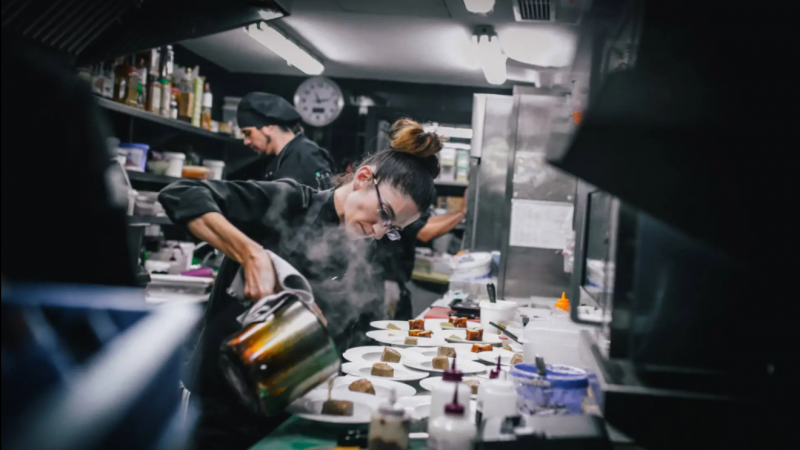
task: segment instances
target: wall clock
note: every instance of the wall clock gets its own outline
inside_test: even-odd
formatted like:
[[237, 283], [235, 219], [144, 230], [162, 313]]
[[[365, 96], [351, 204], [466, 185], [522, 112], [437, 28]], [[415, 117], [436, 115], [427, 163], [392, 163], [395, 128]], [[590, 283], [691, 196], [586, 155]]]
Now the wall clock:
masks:
[[294, 96], [294, 104], [297, 110], [302, 117], [304, 122], [312, 126], [321, 127], [328, 125], [334, 121], [341, 113], [344, 105], [344, 99], [340, 88], [335, 82], [325, 77], [313, 77], [304, 81], [298, 88]]

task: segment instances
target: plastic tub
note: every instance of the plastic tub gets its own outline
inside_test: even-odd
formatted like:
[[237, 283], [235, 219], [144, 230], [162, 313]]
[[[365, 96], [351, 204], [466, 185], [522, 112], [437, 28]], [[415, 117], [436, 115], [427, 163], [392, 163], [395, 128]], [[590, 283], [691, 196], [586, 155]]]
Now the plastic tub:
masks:
[[183, 169], [182, 175], [184, 178], [199, 179], [208, 179], [210, 173], [210, 169], [206, 167], [200, 166], [184, 166]]
[[453, 272], [452, 279], [462, 281], [485, 279], [491, 277], [491, 266], [492, 258], [489, 253], [469, 253], [456, 258], [453, 264]]
[[205, 160], [202, 165], [210, 169], [209, 179], [214, 180], [222, 180], [225, 166], [225, 162], [217, 160]]
[[168, 162], [169, 166], [165, 172], [165, 175], [177, 178], [180, 178], [182, 175], [186, 158], [186, 155], [182, 153], [164, 152], [163, 154], [164, 160]]
[[571, 322], [568, 317], [562, 320], [551, 317], [545, 320], [531, 320], [525, 328], [523, 333], [524, 343], [523, 359], [525, 363], [533, 363], [537, 355], [543, 357], [546, 362], [579, 367], [583, 366], [579, 354], [579, 334], [582, 329], [593, 330], [592, 326], [580, 326]]
[[147, 157], [150, 147], [149, 145], [132, 143], [123, 143], [118, 147], [126, 154], [126, 169], [135, 171], [144, 172], [146, 167]]
[[499, 330], [490, 324], [491, 321], [498, 325], [502, 322], [506, 324], [513, 321], [517, 308], [517, 302], [498, 300], [495, 304], [487, 300], [480, 301], [481, 325], [485, 333], [494, 334], [499, 334]]
[[518, 406], [520, 414], [529, 415], [577, 415], [583, 413], [583, 402], [587, 395], [588, 381], [588, 375], [586, 371], [565, 365], [552, 364], [546, 364], [546, 377], [540, 377], [535, 364], [523, 364], [513, 366], [510, 373], [517, 387]]

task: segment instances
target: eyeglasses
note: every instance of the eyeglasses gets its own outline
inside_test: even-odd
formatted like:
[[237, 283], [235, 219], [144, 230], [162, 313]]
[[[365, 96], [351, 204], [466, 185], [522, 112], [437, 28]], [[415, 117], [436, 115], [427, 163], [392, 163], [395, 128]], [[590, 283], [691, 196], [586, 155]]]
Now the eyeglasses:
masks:
[[376, 179], [374, 183], [375, 186], [379, 203], [379, 207], [378, 212], [382, 221], [384, 226], [389, 228], [386, 235], [391, 241], [396, 241], [401, 239], [400, 230], [395, 226], [391, 225], [391, 218], [383, 203], [379, 188], [378, 187], [378, 182]]

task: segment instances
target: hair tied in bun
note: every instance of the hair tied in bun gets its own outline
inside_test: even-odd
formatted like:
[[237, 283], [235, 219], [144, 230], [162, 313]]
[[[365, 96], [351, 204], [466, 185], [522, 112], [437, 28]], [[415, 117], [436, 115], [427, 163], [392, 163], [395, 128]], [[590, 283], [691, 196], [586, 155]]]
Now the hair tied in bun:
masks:
[[436, 154], [440, 151], [446, 138], [439, 136], [434, 132], [425, 132], [422, 126], [415, 121], [407, 118], [397, 120], [392, 126], [389, 135], [392, 149], [398, 152], [411, 154], [419, 158], [427, 158]]

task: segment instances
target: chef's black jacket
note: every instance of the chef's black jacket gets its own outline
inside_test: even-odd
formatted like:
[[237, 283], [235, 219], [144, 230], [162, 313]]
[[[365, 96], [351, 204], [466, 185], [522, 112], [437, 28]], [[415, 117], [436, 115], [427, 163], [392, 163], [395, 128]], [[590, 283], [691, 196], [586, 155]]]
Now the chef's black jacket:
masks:
[[[334, 206], [333, 190], [319, 191], [299, 184], [293, 180], [280, 180], [275, 182], [182, 180], [167, 187], [158, 196], [173, 223], [184, 224], [207, 213], [219, 212], [249, 237], [282, 257], [306, 276], [312, 286], [316, 301], [328, 320], [330, 332], [340, 352], [344, 351], [368, 330], [369, 321], [380, 317], [383, 299], [374, 297], [379, 290], [372, 286], [372, 241], [352, 241], [347, 239]], [[226, 292], [240, 266], [226, 257], [221, 267], [205, 314], [202, 334], [190, 364], [193, 373], [185, 381], [193, 396], [202, 402], [201, 416], [196, 435], [196, 448], [221, 449], [249, 448], [271, 431], [280, 421], [253, 415], [243, 407], [224, 377], [219, 365], [219, 351], [222, 341], [242, 329], [236, 318], [247, 308]]]
[[263, 158], [231, 175], [234, 179], [246, 179], [273, 181], [284, 178], [289, 178], [295, 180], [299, 183], [317, 189], [327, 189], [333, 186], [331, 179], [335, 171], [335, 164], [328, 151], [322, 148], [303, 134], [299, 132], [284, 148], [277, 156]]

